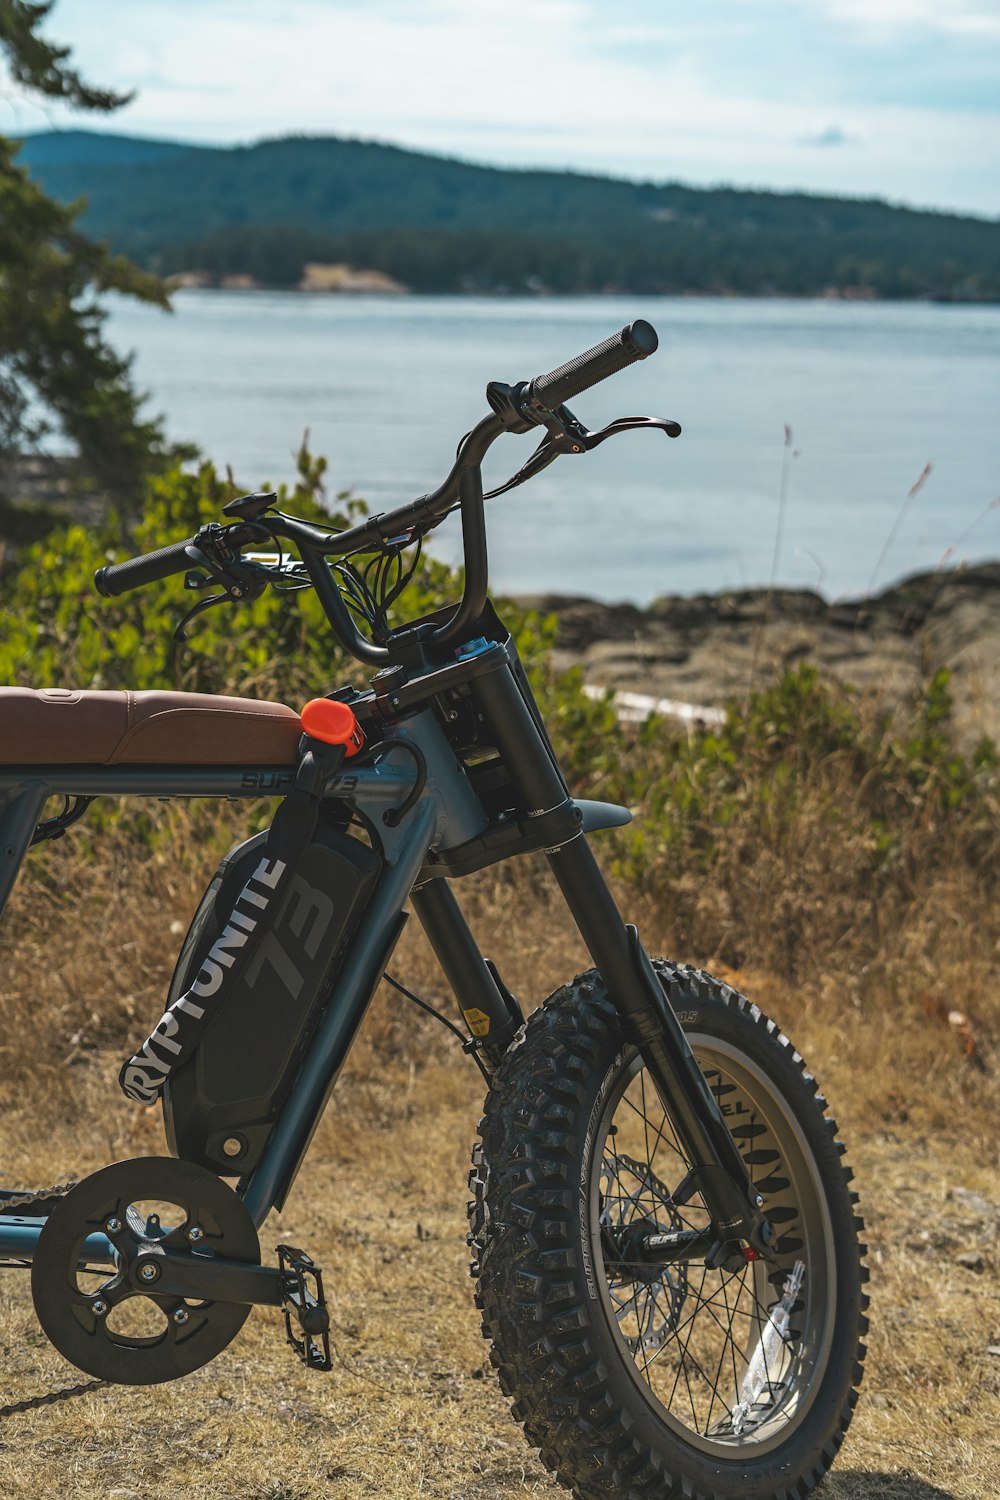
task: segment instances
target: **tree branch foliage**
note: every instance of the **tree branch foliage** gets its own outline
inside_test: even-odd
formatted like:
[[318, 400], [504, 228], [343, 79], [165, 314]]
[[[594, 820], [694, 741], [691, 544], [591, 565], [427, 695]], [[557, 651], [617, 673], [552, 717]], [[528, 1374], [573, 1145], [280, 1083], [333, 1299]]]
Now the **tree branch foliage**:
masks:
[[[119, 356], [104, 338], [100, 294], [113, 291], [164, 307], [169, 306], [161, 281], [84, 235], [76, 225], [85, 203], [61, 204], [51, 199], [18, 163], [16, 143], [0, 135], [0, 459], [14, 457], [56, 431], [72, 449], [87, 487], [105, 496], [124, 514], [136, 510], [149, 474], [162, 467], [168, 451], [159, 421], [139, 414], [144, 397], [132, 385], [129, 359]], [[52, 8], [51, 3], [0, 0], [0, 46], [11, 78], [28, 89], [93, 112], [118, 109], [130, 96], [89, 87], [67, 63], [68, 50], [45, 41], [37, 30]]]
[[11, 77], [31, 91], [63, 100], [81, 109], [105, 112], [119, 108], [130, 100], [132, 95], [95, 89], [84, 83], [77, 72], [68, 65], [69, 49], [46, 41], [37, 34], [37, 29], [53, 9], [54, 0], [45, 0], [41, 3], [28, 3], [24, 0], [0, 0], [0, 42], [7, 56]]

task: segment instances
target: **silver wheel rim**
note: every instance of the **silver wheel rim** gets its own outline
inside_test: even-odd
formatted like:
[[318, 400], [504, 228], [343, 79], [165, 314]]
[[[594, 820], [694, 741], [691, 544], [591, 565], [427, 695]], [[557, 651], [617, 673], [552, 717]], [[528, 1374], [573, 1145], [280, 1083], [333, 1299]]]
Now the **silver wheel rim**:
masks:
[[[836, 1286], [832, 1224], [817, 1165], [797, 1120], [764, 1071], [735, 1046], [707, 1033], [688, 1033], [688, 1039], [732, 1129], [779, 1236], [776, 1268], [759, 1261], [736, 1273], [708, 1271], [700, 1262], [668, 1268], [652, 1281], [623, 1276], [601, 1233], [632, 1225], [631, 1233], [707, 1227], [708, 1216], [698, 1196], [680, 1208], [670, 1200], [687, 1168], [636, 1052], [621, 1053], [605, 1075], [588, 1138], [591, 1156], [584, 1162], [594, 1283], [627, 1371], [650, 1409], [685, 1442], [717, 1458], [745, 1457], [748, 1449], [761, 1456], [785, 1442], [806, 1417], [829, 1360], [836, 1312]], [[789, 1311], [782, 1337], [782, 1309]]]

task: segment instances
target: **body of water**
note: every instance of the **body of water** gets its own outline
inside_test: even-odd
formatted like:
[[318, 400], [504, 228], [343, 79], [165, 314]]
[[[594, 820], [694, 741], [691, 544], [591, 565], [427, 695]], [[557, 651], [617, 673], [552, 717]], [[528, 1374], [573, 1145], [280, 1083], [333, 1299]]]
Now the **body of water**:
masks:
[[[864, 594], [915, 570], [1000, 556], [1000, 438], [1000, 307], [681, 298], [529, 299], [355, 298], [289, 293], [179, 292], [172, 315], [118, 301], [108, 331], [117, 348], [136, 351], [136, 376], [173, 437], [194, 442], [250, 490], [292, 476], [292, 454], [308, 428], [312, 449], [328, 457], [330, 491], [349, 489], [383, 510], [435, 487], [449, 469], [457, 440], [487, 411], [484, 389], [489, 379], [513, 381], [546, 372], [638, 316], [650, 320], [660, 335], [659, 353], [573, 401], [575, 413], [594, 429], [620, 414], [640, 412], [676, 418], [685, 430], [675, 442], [652, 432], [617, 437], [589, 456], [563, 458], [536, 480], [489, 505], [492, 584], [509, 592], [553, 591], [632, 601], [769, 583], [817, 588], [829, 597]], [[537, 439], [504, 437], [490, 455], [486, 482], [498, 484], [521, 465]], [[431, 541], [439, 557], [460, 558], [458, 523], [450, 518]], [[932, 470], [912, 500], [907, 495], [928, 462]]]

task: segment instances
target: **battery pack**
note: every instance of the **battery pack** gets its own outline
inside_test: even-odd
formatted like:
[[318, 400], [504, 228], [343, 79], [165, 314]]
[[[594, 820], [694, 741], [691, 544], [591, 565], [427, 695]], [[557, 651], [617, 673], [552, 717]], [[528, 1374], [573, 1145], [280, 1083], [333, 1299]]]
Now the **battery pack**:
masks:
[[[258, 1163], [318, 1019], [333, 996], [336, 979], [382, 869], [382, 859], [368, 845], [336, 828], [318, 827], [279, 905], [267, 917], [268, 925], [245, 972], [225, 990], [190, 1058], [169, 1077], [162, 1093], [167, 1144], [173, 1154], [224, 1175], [243, 1175]], [[227, 924], [237, 901], [260, 862], [267, 835], [264, 831], [228, 853], [206, 890], [181, 950], [169, 990], [168, 1006], [186, 993]]]

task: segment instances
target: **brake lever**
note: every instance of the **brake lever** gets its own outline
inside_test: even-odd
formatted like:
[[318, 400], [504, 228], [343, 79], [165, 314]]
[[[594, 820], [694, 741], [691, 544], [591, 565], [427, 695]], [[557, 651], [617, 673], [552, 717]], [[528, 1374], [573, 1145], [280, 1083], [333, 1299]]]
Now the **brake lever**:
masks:
[[670, 438], [677, 438], [682, 432], [681, 424], [671, 419], [657, 418], [646, 416], [629, 416], [616, 419], [598, 432], [582, 431], [582, 440], [584, 448], [589, 451], [597, 447], [607, 439], [625, 431], [644, 429], [661, 430]]
[[[261, 578], [252, 564], [244, 563], [238, 551], [229, 546], [225, 528], [216, 523], [210, 523], [200, 529], [192, 546], [188, 549], [195, 566], [185, 575], [185, 587], [194, 591], [219, 584], [226, 591], [198, 601], [184, 616], [174, 631], [174, 643], [181, 644], [187, 640], [187, 627], [193, 619], [218, 604], [229, 602], [254, 602], [264, 591], [268, 582]], [[205, 568], [206, 574], [199, 573], [197, 568]]]
[[670, 419], [662, 419], [645, 416], [620, 417], [596, 433], [587, 429], [564, 405], [545, 418], [546, 436], [520, 470], [509, 481], [486, 494], [483, 499], [491, 499], [518, 487], [550, 465], [555, 459], [564, 454], [577, 454], [594, 449], [609, 438], [626, 431], [642, 429], [662, 430], [668, 437], [675, 438], [682, 432], [680, 424]]
[[552, 457], [567, 453], [579, 453], [592, 450], [611, 437], [627, 431], [643, 429], [661, 430], [673, 439], [681, 434], [681, 425], [670, 419], [641, 416], [620, 417], [598, 432], [591, 432], [565, 405], [546, 416], [547, 435], [534, 456], [551, 451]]
[[[225, 589], [225, 596], [235, 602], [252, 602], [264, 592], [267, 584], [254, 565], [243, 561], [238, 549], [230, 545], [227, 533], [229, 529], [213, 521], [200, 528], [188, 553], [195, 565], [186, 578], [186, 586], [193, 588], [207, 587], [211, 583], [217, 583]], [[209, 576], [202, 579], [197, 572], [197, 568], [204, 568]]]
[[186, 627], [196, 617], [216, 605], [227, 602], [229, 598], [229, 594], [218, 594], [198, 601], [185, 615], [175, 629], [172, 640], [177, 644], [183, 644], [188, 638]]

